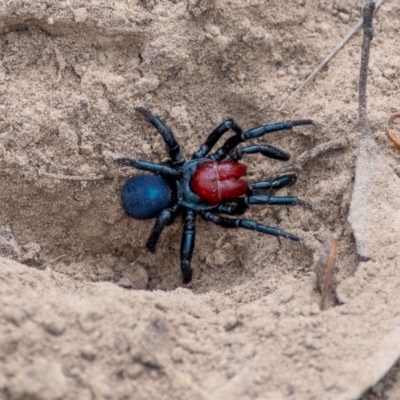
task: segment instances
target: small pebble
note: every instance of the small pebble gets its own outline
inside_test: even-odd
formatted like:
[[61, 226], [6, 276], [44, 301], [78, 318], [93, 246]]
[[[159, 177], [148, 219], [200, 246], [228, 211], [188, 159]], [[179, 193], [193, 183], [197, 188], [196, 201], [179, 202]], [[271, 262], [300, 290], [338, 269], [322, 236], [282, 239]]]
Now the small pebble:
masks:
[[88, 13], [86, 9], [87, 8], [82, 7], [73, 11], [74, 17], [75, 22], [78, 23], [86, 21], [87, 17], [88, 17]]
[[88, 344], [80, 348], [80, 355], [85, 359], [89, 361], [93, 361], [96, 358], [97, 352], [96, 350], [92, 345]]
[[126, 372], [128, 377], [132, 379], [135, 379], [142, 375], [145, 370], [144, 366], [140, 364], [136, 363], [127, 368]]
[[53, 335], [58, 336], [62, 334], [65, 330], [65, 328], [66, 328], [64, 319], [56, 317], [52, 318], [49, 318], [43, 321], [42, 324], [46, 331]]
[[237, 318], [235, 312], [231, 310], [230, 310], [225, 313], [225, 312], [221, 314], [222, 321], [225, 331], [229, 332], [230, 331], [234, 329], [238, 324]]
[[340, 11], [339, 16], [342, 21], [343, 22], [345, 23], [349, 22], [350, 18], [350, 16], [348, 14], [341, 12]]
[[184, 350], [180, 347], [175, 347], [172, 352], [171, 354], [171, 358], [174, 362], [179, 363], [183, 361], [184, 354]]
[[208, 33], [213, 36], [217, 36], [221, 34], [221, 32], [218, 26], [212, 25], [210, 25], [206, 27], [207, 34]]
[[79, 150], [80, 154], [83, 155], [88, 156], [93, 154], [93, 148], [91, 146], [87, 145], [82, 145]]
[[289, 67], [288, 70], [289, 74], [294, 75], [292, 76], [296, 76], [298, 72], [296, 68], [293, 65]]
[[395, 78], [396, 74], [396, 72], [395, 70], [391, 68], [388, 68], [383, 71], [383, 76], [389, 80]]

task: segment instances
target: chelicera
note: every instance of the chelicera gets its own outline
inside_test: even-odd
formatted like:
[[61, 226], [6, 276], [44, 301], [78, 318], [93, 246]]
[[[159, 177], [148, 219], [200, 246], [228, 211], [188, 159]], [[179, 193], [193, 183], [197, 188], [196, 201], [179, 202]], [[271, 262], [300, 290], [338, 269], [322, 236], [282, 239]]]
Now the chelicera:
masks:
[[[197, 212], [206, 220], [226, 228], [242, 228], [297, 241], [302, 241], [299, 237], [280, 229], [261, 224], [249, 219], [230, 218], [220, 214], [233, 216], [243, 214], [250, 205], [308, 205], [296, 197], [276, 197], [265, 194], [268, 189], [279, 189], [292, 185], [296, 180], [296, 175], [290, 174], [277, 177], [275, 179], [249, 183], [243, 179], [246, 175], [246, 166], [238, 161], [245, 155], [258, 153], [266, 157], [286, 162], [291, 156], [275, 147], [264, 145], [253, 145], [237, 148], [239, 144], [265, 135], [272, 132], [290, 129], [296, 126], [314, 124], [311, 119], [288, 121], [259, 126], [243, 131], [233, 119], [228, 119], [212, 131], [198, 151], [193, 154], [190, 161], [186, 161], [180, 151], [180, 147], [171, 130], [156, 116], [140, 106], [137, 110], [144, 115], [157, 130], [165, 141], [170, 160], [166, 163], [156, 163], [124, 157], [116, 159], [118, 163], [155, 174], [151, 175], [140, 174], [129, 178], [123, 186], [121, 195], [123, 207], [128, 215], [136, 219], [146, 219], [157, 218], [147, 242], [146, 246], [151, 252], [155, 251], [157, 243], [164, 227], [172, 223], [179, 212], [183, 212], [184, 220], [184, 227], [181, 245], [181, 267], [184, 283], [189, 283], [192, 278], [191, 260], [195, 241], [195, 221]], [[209, 155], [211, 150], [225, 133], [231, 129], [235, 133], [230, 137], [213, 153]]]

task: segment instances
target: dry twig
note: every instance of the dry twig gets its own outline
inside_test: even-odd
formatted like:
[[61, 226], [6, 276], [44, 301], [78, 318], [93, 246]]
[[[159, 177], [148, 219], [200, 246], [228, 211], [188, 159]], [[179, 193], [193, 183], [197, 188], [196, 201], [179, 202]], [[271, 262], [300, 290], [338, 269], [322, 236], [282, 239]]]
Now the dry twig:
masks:
[[38, 268], [41, 269], [42, 269], [48, 265], [56, 261], [57, 261], [66, 256], [66, 254], [62, 255], [58, 257], [43, 264]]
[[366, 92], [368, 72], [368, 68], [370, 53], [370, 45], [374, 35], [373, 22], [373, 13], [375, 9], [375, 2], [368, 0], [366, 5], [363, 10], [363, 28], [364, 32], [362, 44], [361, 64], [360, 68], [359, 89], [359, 130], [362, 135], [366, 136], [372, 135], [367, 120], [366, 101]]
[[103, 175], [91, 176], [76, 176], [62, 175], [44, 172], [43, 171], [40, 175], [55, 179], [63, 180], [80, 181], [87, 181], [100, 180], [104, 178], [104, 176]]
[[[339, 51], [351, 38], [358, 30], [362, 26], [363, 22], [363, 17], [357, 23], [348, 33], [334, 49], [318, 66], [301, 85], [297, 88], [279, 108], [278, 111], [282, 110], [287, 103], [311, 80], [326, 66], [329, 62]], [[382, 4], [384, 0], [379, 0], [376, 4], [376, 9]]]
[[347, 146], [347, 142], [344, 138], [339, 140], [334, 140], [320, 144], [313, 148], [304, 152], [292, 161], [286, 164], [279, 169], [272, 175], [280, 175], [287, 172], [301, 169], [304, 164], [310, 160], [320, 155], [321, 154], [329, 151], [342, 149]]

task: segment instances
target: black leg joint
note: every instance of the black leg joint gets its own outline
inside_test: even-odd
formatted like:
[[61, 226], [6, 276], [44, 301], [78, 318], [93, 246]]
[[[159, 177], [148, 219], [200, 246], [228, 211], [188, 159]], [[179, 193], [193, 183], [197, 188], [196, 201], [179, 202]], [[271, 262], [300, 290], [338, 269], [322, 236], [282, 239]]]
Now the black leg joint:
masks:
[[142, 170], [154, 173], [163, 177], [171, 179], [177, 179], [181, 176], [181, 172], [178, 170], [165, 165], [154, 163], [148, 161], [142, 160], [137, 160], [126, 157], [122, 157], [124, 158], [120, 158], [113, 160], [122, 165], [133, 167]]
[[250, 191], [257, 190], [267, 190], [271, 189], [278, 190], [282, 188], [287, 187], [292, 185], [296, 182], [297, 178], [295, 174], [287, 174], [289, 175], [285, 175], [278, 177], [272, 181], [261, 181], [252, 183], [248, 186]]
[[220, 161], [224, 159], [230, 152], [233, 149], [239, 144], [243, 142], [243, 140], [240, 135], [236, 135], [227, 139], [223, 146], [217, 150], [214, 154], [212, 154], [209, 158], [216, 161]]
[[201, 216], [205, 219], [225, 228], [241, 228], [258, 231], [258, 232], [275, 236], [279, 237], [283, 237], [297, 242], [301, 242], [300, 238], [292, 234], [282, 230], [257, 223], [256, 221], [244, 219], [237, 219], [225, 218], [208, 211], [202, 211]]
[[142, 107], [137, 107], [136, 110], [146, 117], [149, 121], [157, 130], [161, 135], [166, 143], [167, 149], [172, 160], [174, 165], [179, 166], [184, 165], [185, 161], [184, 157], [180, 154], [180, 147], [172, 132], [160, 119], [160, 118], [154, 115], [149, 111]]
[[226, 204], [222, 204], [217, 207], [216, 210], [217, 213], [221, 213], [229, 215], [240, 215], [244, 213], [248, 208], [248, 206], [246, 203], [244, 198], [237, 198], [229, 201], [236, 202], [236, 204], [234, 205]]
[[185, 224], [182, 238], [181, 247], [181, 266], [183, 281], [183, 283], [188, 284], [192, 279], [192, 273], [191, 262], [195, 241], [195, 223], [196, 215], [195, 211], [186, 208], [184, 217], [185, 219]]
[[204, 143], [201, 147], [197, 152], [193, 154], [192, 159], [196, 159], [205, 157], [222, 136], [225, 133], [231, 129], [237, 134], [235, 135], [239, 135], [244, 131], [240, 127], [236, 122], [236, 121], [232, 119], [228, 119], [221, 124], [211, 132]]
[[150, 252], [154, 253], [156, 249], [156, 246], [163, 230], [166, 226], [171, 224], [174, 220], [179, 210], [180, 206], [177, 204], [172, 207], [168, 209], [163, 210], [158, 217], [154, 225], [151, 233], [146, 243], [146, 247]]
[[252, 145], [254, 146], [249, 146], [236, 149], [234, 154], [227, 161], [237, 161], [243, 158], [244, 155], [251, 154], [255, 154], [259, 153], [266, 157], [282, 161], [287, 161], [290, 159], [290, 155], [277, 148], [271, 146], [263, 145]]

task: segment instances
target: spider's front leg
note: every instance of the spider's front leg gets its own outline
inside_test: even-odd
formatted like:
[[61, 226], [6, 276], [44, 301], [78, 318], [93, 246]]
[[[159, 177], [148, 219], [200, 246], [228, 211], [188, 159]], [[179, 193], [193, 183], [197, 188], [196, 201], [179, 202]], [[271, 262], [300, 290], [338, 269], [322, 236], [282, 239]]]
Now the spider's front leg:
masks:
[[283, 197], [275, 196], [270, 196], [259, 194], [250, 194], [244, 198], [245, 203], [249, 206], [254, 205], [288, 205], [286, 206], [298, 205], [308, 209], [312, 211], [312, 205], [296, 197], [288, 196], [281, 196]]
[[214, 153], [208, 157], [216, 161], [220, 161], [227, 157], [232, 150], [239, 144], [248, 140], [254, 139], [276, 131], [292, 129], [294, 127], [302, 125], [307, 125], [314, 124], [314, 120], [296, 120], [292, 121], [288, 121], [282, 122], [256, 127], [231, 137], [227, 139], [223, 145]]
[[268, 204], [272, 205], [275, 200], [281, 205], [292, 205], [296, 204], [304, 206], [308, 209], [312, 207], [307, 203], [294, 197], [274, 197], [262, 196], [254, 194], [252, 190], [278, 190], [285, 187], [293, 185], [296, 181], [297, 178], [295, 174], [289, 174], [287, 175], [280, 176], [271, 181], [260, 181], [249, 184], [247, 196], [239, 198], [232, 199], [228, 202], [236, 204], [220, 204], [215, 210], [215, 212], [231, 215], [239, 215], [244, 213], [251, 204]]
[[298, 177], [294, 174], [286, 174], [288, 175], [283, 175], [278, 177], [271, 181], [260, 181], [249, 184], [249, 189], [250, 191], [257, 190], [267, 190], [272, 189], [276, 190], [293, 185], [296, 181]]
[[247, 206], [256, 205], [299, 205], [305, 208], [312, 210], [312, 205], [296, 197], [290, 196], [271, 196], [260, 194], [253, 193], [253, 190], [271, 190], [269, 189], [277, 190], [292, 185], [296, 182], [297, 178], [295, 174], [290, 174], [286, 175], [280, 176], [275, 179], [271, 181], [263, 181], [255, 182], [249, 185], [248, 190], [247, 196], [243, 198], [243, 200]]
[[253, 145], [251, 146], [243, 147], [236, 149], [234, 153], [227, 161], [238, 161], [243, 158], [244, 155], [249, 154], [255, 154], [259, 153], [266, 157], [282, 161], [287, 161], [291, 158], [289, 154], [279, 149], [272, 146], [264, 145]]
[[222, 123], [210, 133], [206, 140], [199, 150], [192, 155], [192, 159], [204, 158], [223, 135], [225, 133], [231, 129], [236, 133], [236, 136], [240, 135], [243, 131], [241, 127], [238, 125], [234, 119], [228, 119]]
[[215, 212], [230, 215], [240, 215], [245, 213], [249, 206], [245, 203], [245, 198], [236, 198], [238, 199], [233, 199], [232, 202], [236, 204], [233, 205], [229, 204], [220, 204], [215, 210]]
[[190, 209], [186, 208], [184, 212], [184, 218], [185, 222], [184, 229], [182, 237], [181, 246], [181, 267], [183, 279], [183, 283], [187, 284], [191, 281], [192, 277], [192, 272], [191, 263], [192, 255], [194, 247], [195, 239], [195, 226], [196, 212]]

